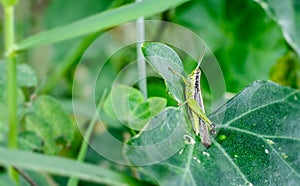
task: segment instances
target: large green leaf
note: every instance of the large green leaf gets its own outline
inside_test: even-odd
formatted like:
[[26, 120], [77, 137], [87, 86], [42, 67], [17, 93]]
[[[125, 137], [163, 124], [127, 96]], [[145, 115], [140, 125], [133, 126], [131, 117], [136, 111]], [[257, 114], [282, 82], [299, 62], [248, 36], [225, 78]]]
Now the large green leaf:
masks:
[[187, 1], [189, 0], [163, 0], [165, 1], [157, 0], [149, 0], [138, 3], [134, 3], [111, 10], [103, 12], [75, 22], [73, 23], [49, 30], [30, 37], [24, 40], [17, 44], [17, 50], [22, 50], [33, 47], [57, 42], [88, 34], [115, 26], [129, 21], [132, 21], [142, 16], [149, 16], [163, 11]]
[[[196, 138], [191, 129], [190, 121], [186, 119], [186, 129], [184, 133], [176, 139], [172, 139], [174, 145], [178, 153], [166, 160], [150, 166], [139, 167], [138, 170], [156, 183], [163, 185], [260, 185], [268, 184], [271, 185], [296, 185], [300, 184], [300, 168], [298, 162], [300, 154], [298, 150], [300, 146], [300, 91], [278, 85], [269, 81], [257, 81], [245, 89], [212, 114], [210, 118], [216, 125], [218, 134], [214, 137], [212, 145], [209, 149], [204, 148], [198, 137]], [[159, 144], [159, 141], [168, 141], [169, 132], [178, 126], [178, 117], [182, 118], [185, 115], [170, 114], [161, 119], [162, 127], [157, 127], [150, 131], [146, 130], [142, 132], [130, 141], [131, 146], [141, 146], [146, 147], [155, 144]], [[127, 153], [129, 160], [134, 164], [140, 165], [142, 159], [144, 163], [155, 163], [154, 159], [162, 156], [171, 151], [153, 150], [147, 153], [140, 152], [139, 148], [131, 148]], [[184, 141], [184, 134], [194, 138], [195, 144], [189, 142], [181, 148], [177, 139], [181, 140], [182, 145]], [[166, 82], [174, 80], [174, 79], [166, 79], [172, 76], [162, 75]], [[158, 122], [154, 120], [151, 120], [145, 129], [153, 124]], [[183, 88], [180, 83], [176, 89]], [[156, 69], [160, 73], [162, 68]], [[175, 150], [167, 146], [166, 149]], [[147, 60], [151, 64], [153, 60]], [[164, 61], [160, 65], [165, 65]]]
[[[153, 165], [139, 168], [142, 173], [153, 179], [153, 181], [163, 185], [270, 185], [300, 185], [299, 151], [300, 145], [300, 91], [280, 86], [268, 81], [258, 81], [249, 86], [214, 113], [210, 117], [217, 126], [218, 132], [213, 141], [212, 146], [208, 149], [204, 149], [200, 143], [193, 144], [186, 144], [184, 148], [178, 149], [178, 153], [166, 160]], [[143, 144], [145, 146], [153, 143], [153, 138], [146, 138], [147, 134], [142, 132], [139, 136], [130, 141], [135, 145]], [[143, 157], [136, 157], [136, 153], [130, 152], [129, 157], [133, 163]], [[175, 127], [178, 123], [168, 122], [172, 117], [162, 121], [171, 128]], [[157, 132], [160, 136], [164, 136], [167, 132], [156, 127], [152, 133]], [[158, 157], [163, 155], [161, 151], [153, 151], [150, 157]], [[143, 156], [144, 161], [153, 161], [147, 156]]]
[[0, 164], [2, 165], [9, 166], [13, 165], [19, 168], [30, 170], [36, 170], [43, 171], [57, 175], [66, 176], [73, 176], [83, 180], [100, 183], [108, 185], [138, 185], [138, 182], [132, 178], [102, 167], [84, 163], [81, 163], [74, 160], [52, 156], [48, 156], [40, 154], [29, 152], [13, 150], [5, 149], [0, 147]]
[[300, 23], [299, 25], [300, 19], [300, 10], [299, 1], [295, 0], [288, 0], [284, 1], [284, 3], [280, 0], [253, 0], [260, 4], [261, 7], [265, 10], [267, 14], [275, 20], [280, 26], [284, 36], [286, 40], [290, 45], [298, 54], [300, 57]]

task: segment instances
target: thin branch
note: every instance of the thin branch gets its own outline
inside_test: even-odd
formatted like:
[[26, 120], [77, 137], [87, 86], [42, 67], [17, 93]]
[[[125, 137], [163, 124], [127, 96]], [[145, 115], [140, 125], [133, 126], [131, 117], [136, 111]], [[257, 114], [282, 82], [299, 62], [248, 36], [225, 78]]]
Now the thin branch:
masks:
[[20, 169], [14, 166], [13, 165], [13, 169], [17, 172], [23, 177], [25, 181], [27, 181], [29, 185], [33, 186], [37, 186], [37, 182], [36, 184], [35, 182], [27, 173]]

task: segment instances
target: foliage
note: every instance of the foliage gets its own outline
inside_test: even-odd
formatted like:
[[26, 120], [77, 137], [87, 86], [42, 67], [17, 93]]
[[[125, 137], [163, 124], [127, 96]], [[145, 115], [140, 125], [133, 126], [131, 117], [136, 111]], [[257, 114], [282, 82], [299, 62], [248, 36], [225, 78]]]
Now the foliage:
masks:
[[[143, 174], [153, 179], [153, 181], [162, 185], [193, 185], [198, 185], [201, 181], [201, 185], [261, 185], [265, 184], [276, 185], [295, 185], [299, 183], [299, 169], [297, 165], [299, 152], [294, 150], [300, 147], [299, 139], [300, 91], [285, 87], [266, 81], [258, 81], [250, 85], [220, 108], [215, 112], [210, 115], [210, 117], [219, 130], [212, 145], [209, 149], [201, 149], [201, 144], [185, 144], [181, 139], [181, 149], [174, 155], [168, 159], [159, 163], [149, 166], [139, 168]], [[162, 139], [154, 139], [146, 136], [164, 136], [164, 139], [171, 135], [181, 123], [173, 122], [185, 116], [177, 112], [177, 114], [167, 114], [161, 124], [155, 130], [143, 132], [131, 140], [130, 144], [141, 145], [159, 143]], [[143, 48], [146, 57], [149, 63], [153, 66], [158, 63], [155, 59], [159, 58], [165, 59], [165, 57], [174, 53], [172, 49], [165, 45], [157, 43], [146, 43]], [[147, 162], [166, 153], [157, 147], [157, 149], [151, 149], [154, 154], [147, 151], [143, 152], [132, 150], [128, 151], [130, 159], [133, 164], [137, 163], [142, 159]], [[173, 72], [167, 71], [161, 67], [173, 63], [169, 62], [166, 64], [162, 63], [155, 68], [160, 74]], [[172, 140], [172, 148], [180, 147], [180, 142], [176, 142]], [[172, 77], [165, 74], [164, 78], [166, 82], [174, 80]], [[194, 137], [190, 130], [186, 130], [181, 136], [185, 133]], [[170, 108], [164, 112], [170, 112], [171, 109], [176, 112], [175, 108]], [[157, 58], [150, 58], [154, 52]], [[155, 50], [164, 51], [163, 55]], [[153, 123], [149, 123], [148, 127], [152, 127]], [[210, 175], [221, 175], [217, 177], [213, 177]], [[182, 89], [182, 87], [175, 87], [175, 89]], [[182, 63], [179, 68], [183, 69]]]
[[[4, 17], [0, 32], [5, 36], [0, 38], [1, 61], [0, 68], [0, 185], [10, 185], [14, 184], [29, 185], [24, 176], [16, 176], [15, 170], [23, 171], [39, 185], [65, 185], [69, 178], [80, 178], [80, 185], [93, 185], [93, 182], [108, 185], [259, 185], [300, 185], [299, 154], [300, 130], [299, 126], [300, 104], [300, 51], [299, 2], [288, 0], [284, 3], [278, 0], [249, 0], [245, 1], [211, 0], [148, 0], [138, 3], [127, 0], [104, 1], [90, 0], [75, 2], [70, 0], [34, 1], [1, 0]], [[80, 58], [91, 43], [109, 29], [135, 20], [142, 16], [172, 22], [188, 28], [201, 37], [212, 50], [218, 60], [225, 78], [227, 95], [234, 96], [214, 112], [210, 113], [209, 118], [216, 124], [217, 134], [212, 136], [212, 145], [208, 150], [200, 145], [199, 138], [194, 135], [186, 110], [185, 105], [175, 105], [185, 101], [183, 92], [185, 88], [181, 78], [168, 69], [170, 68], [184, 76], [192, 70], [191, 58], [179, 50], [158, 42], [145, 42], [142, 49], [149, 66], [147, 73], [161, 76], [147, 78], [148, 93], [149, 97], [145, 99], [135, 85], [112, 84], [121, 69], [135, 59], [136, 47], [129, 46], [129, 50], [123, 49], [103, 66], [102, 75], [104, 79], [99, 78], [93, 87], [87, 86], [93, 76], [98, 76], [98, 71], [89, 61], [97, 60], [90, 55], [85, 65], [78, 65]], [[95, 124], [91, 143], [100, 138], [106, 129], [125, 146], [122, 150], [108, 143], [101, 148], [109, 152], [123, 154], [129, 166], [121, 165], [102, 158], [90, 147], [84, 160], [84, 155], [79, 158], [79, 153], [84, 143], [81, 132], [88, 128], [87, 123], [96, 116], [100, 116], [102, 126]], [[81, 102], [89, 91], [95, 90], [95, 103], [107, 87], [110, 92], [98, 114], [94, 116], [93, 103]], [[210, 91], [204, 75], [201, 81], [206, 108], [210, 108]], [[162, 24], [153, 40], [158, 41], [161, 35], [168, 34]], [[125, 36], [120, 33], [113, 37], [136, 37], [134, 32], [129, 31]], [[73, 76], [76, 67], [80, 72], [81, 77], [78, 83]], [[92, 52], [104, 57], [108, 51], [97, 50]], [[195, 140], [195, 144], [187, 142], [183, 136], [188, 136]], [[71, 90], [74, 83], [79, 84], [78, 89]], [[74, 105], [81, 109], [73, 110]], [[69, 183], [75, 186], [76, 182]]]

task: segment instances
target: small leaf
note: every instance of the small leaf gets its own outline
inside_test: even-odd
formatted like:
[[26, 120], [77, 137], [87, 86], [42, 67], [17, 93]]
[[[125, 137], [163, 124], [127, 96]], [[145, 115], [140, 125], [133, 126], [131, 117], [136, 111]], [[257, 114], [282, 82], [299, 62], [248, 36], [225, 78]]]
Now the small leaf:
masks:
[[[35, 86], [37, 82], [37, 80], [35, 74], [35, 73], [29, 66], [25, 65], [18, 65], [17, 68], [17, 82], [19, 86]], [[0, 61], [0, 103], [6, 104], [7, 95], [6, 86], [7, 85], [6, 64], [4, 61]], [[22, 106], [25, 100], [25, 97], [21, 89], [18, 89], [17, 95], [18, 99], [18, 106]]]
[[147, 101], [149, 104], [151, 115], [154, 116], [161, 112], [166, 106], [167, 102], [168, 101], [164, 98], [156, 97], [151, 97], [147, 99]]
[[[37, 85], [37, 77], [35, 72], [29, 65], [25, 64], [19, 64], [21, 65], [17, 65], [17, 80], [18, 86], [23, 87], [32, 87]], [[7, 69], [6, 68], [6, 64], [4, 61], [0, 61], [0, 89], [1, 91], [1, 86], [3, 86], [2, 90], [6, 85], [6, 73]]]
[[112, 90], [110, 94], [107, 98], [104, 103], [104, 110], [107, 115], [113, 119], [121, 122], [126, 124], [130, 127], [135, 130], [141, 130], [144, 126], [149, 120], [150, 118], [158, 113], [164, 108], [166, 104], [166, 100], [163, 98], [150, 98], [145, 101], [143, 96], [141, 92], [135, 88], [124, 85], [116, 85]]
[[69, 143], [72, 141], [73, 137], [73, 133], [74, 131], [72, 122], [65, 110], [63, 108], [58, 101], [53, 98], [49, 96], [39, 96], [35, 102], [34, 102], [33, 106], [35, 114], [41, 119], [42, 119], [44, 123], [48, 123], [48, 125], [51, 125], [52, 129], [52, 134], [54, 138], [64, 137], [65, 140]]
[[104, 110], [107, 114], [107, 115], [116, 120], [120, 120], [122, 122], [129, 122], [129, 121], [134, 119], [135, 117], [133, 114], [133, 110], [135, 110], [144, 100], [143, 96], [140, 91], [132, 87], [130, 87], [126, 85], [116, 85], [111, 91], [111, 92], [107, 98], [104, 103]]
[[161, 43], [153, 42], [145, 42], [142, 47], [142, 51], [147, 61], [157, 73], [159, 73], [164, 79], [168, 89], [169, 93], [179, 102], [184, 102], [183, 89], [184, 89], [181, 78], [178, 74], [183, 74], [184, 76], [184, 70], [183, 65], [179, 57], [175, 51], [173, 49], [166, 45]]
[[28, 131], [32, 131], [34, 132], [43, 140], [44, 144], [44, 150], [46, 154], [56, 154], [58, 151], [58, 149], [55, 143], [55, 139], [52, 126], [47, 123], [40, 117], [36, 115], [32, 114], [26, 117], [26, 127]]
[[144, 102], [140, 104], [139, 103], [138, 108], [137, 106], [135, 110], [133, 110], [133, 114], [139, 119], [148, 119], [151, 115], [151, 113], [149, 109], [149, 104], [148, 102]]
[[26, 131], [27, 132], [22, 132], [18, 137], [18, 141], [19, 149], [24, 150], [36, 150], [41, 149], [42, 145], [42, 141], [34, 132]]
[[35, 72], [30, 66], [25, 64], [20, 64], [22, 65], [18, 65], [17, 68], [18, 73], [17, 76], [18, 85], [22, 87], [32, 87], [37, 85], [37, 77]]

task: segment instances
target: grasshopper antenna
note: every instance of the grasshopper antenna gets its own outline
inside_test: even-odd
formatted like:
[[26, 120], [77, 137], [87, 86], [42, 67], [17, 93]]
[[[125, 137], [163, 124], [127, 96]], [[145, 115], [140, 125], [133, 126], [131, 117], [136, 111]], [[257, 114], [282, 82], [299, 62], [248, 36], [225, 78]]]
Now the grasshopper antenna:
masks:
[[206, 51], [205, 46], [203, 46], [201, 52], [198, 62], [198, 63], [195, 69], [198, 69], [200, 67], [201, 61], [202, 61]]

